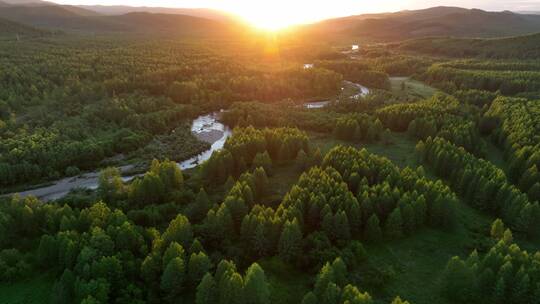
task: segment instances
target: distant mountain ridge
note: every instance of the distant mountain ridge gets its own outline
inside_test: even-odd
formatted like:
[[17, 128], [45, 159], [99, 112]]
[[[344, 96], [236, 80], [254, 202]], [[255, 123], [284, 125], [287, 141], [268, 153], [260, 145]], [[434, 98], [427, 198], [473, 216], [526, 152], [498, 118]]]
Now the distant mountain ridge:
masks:
[[175, 35], [224, 35], [234, 27], [233, 22], [220, 21], [188, 15], [139, 12], [135, 12], [118, 15], [104, 15], [88, 9], [76, 6], [56, 5], [45, 2], [29, 2], [25, 5], [0, 4], [0, 18], [34, 27], [52, 30], [90, 32], [153, 33], [167, 33]]
[[169, 14], [187, 15], [190, 16], [203, 18], [220, 21], [230, 21], [233, 16], [224, 12], [218, 10], [202, 8], [178, 8], [156, 7], [139, 7], [115, 5], [116, 6], [96, 5], [78, 5], [77, 7], [95, 12], [104, 15], [122, 15], [130, 13], [146, 13]]
[[540, 32], [540, 16], [519, 14], [508, 11], [498, 12], [489, 12], [477, 9], [467, 9], [455, 7], [447, 7], [442, 6], [419, 10], [402, 11], [394, 13], [372, 14], [352, 16], [327, 20], [303, 27], [304, 32], [312, 35], [325, 36], [333, 35], [343, 38], [358, 38], [370, 40], [386, 41], [401, 40], [430, 36], [481, 37], [498, 37], [520, 35]]

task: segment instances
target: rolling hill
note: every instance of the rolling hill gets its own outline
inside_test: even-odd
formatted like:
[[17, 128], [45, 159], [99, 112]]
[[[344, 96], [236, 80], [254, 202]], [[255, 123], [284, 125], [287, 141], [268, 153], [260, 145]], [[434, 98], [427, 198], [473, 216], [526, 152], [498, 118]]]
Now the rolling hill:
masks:
[[122, 25], [103, 19], [98, 16], [90, 16], [84, 11], [70, 6], [66, 7], [55, 5], [21, 5], [17, 6], [11, 6], [0, 8], [0, 18], [7, 19], [19, 23], [35, 27], [42, 28], [60, 30], [100, 31], [112, 31], [127, 30]]
[[42, 36], [47, 34], [47, 32], [28, 26], [20, 24], [15, 22], [0, 18], [0, 39], [4, 40], [7, 39], [18, 39], [26, 37], [33, 37]]
[[506, 59], [538, 59], [540, 56], [540, 33], [506, 38], [488, 39], [443, 38], [427, 38], [411, 40], [403, 42], [397, 45], [399, 49], [416, 53], [439, 56], [462, 57], [476, 57]]
[[186, 15], [170, 14], [163, 14], [139, 12], [137, 13], [132, 13], [116, 16], [110, 16], [102, 18], [108, 20], [116, 22], [125, 26], [133, 32], [144, 33], [155, 33], [181, 35], [196, 36], [203, 36], [222, 35], [230, 32], [234, 29], [232, 24], [224, 23], [213, 20]]
[[74, 6], [42, 5], [5, 5], [0, 10], [0, 18], [34, 27], [53, 30], [87, 32], [146, 33], [153, 33], [177, 35], [202, 35], [206, 36], [216, 34], [223, 35], [232, 28], [233, 23], [227, 23], [209, 19], [185, 15], [173, 14], [163, 14], [140, 12], [105, 16], [91, 10]]
[[194, 8], [177, 8], [155, 7], [138, 7], [115, 5], [117, 6], [91, 5], [79, 5], [77, 7], [103, 15], [122, 15], [130, 13], [144, 13], [167, 14], [174, 14], [191, 16], [220, 21], [229, 21], [234, 18], [234, 17], [227, 13], [212, 9]]
[[308, 26], [303, 28], [309, 35], [328, 36], [343, 38], [383, 41], [403, 40], [431, 36], [480, 37], [498, 37], [529, 34], [540, 31], [540, 16], [513, 13], [508, 11], [500, 12], [491, 12], [475, 9], [466, 9], [454, 7], [435, 7], [429, 9], [405, 11], [394, 13], [360, 15], [328, 20]]

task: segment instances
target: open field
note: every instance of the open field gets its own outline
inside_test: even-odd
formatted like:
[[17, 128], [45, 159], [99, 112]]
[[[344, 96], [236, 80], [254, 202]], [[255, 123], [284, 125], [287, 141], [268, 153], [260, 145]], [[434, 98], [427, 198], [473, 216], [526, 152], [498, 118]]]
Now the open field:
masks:
[[414, 99], [423, 99], [428, 98], [434, 95], [438, 90], [420, 81], [415, 80], [408, 77], [390, 77], [391, 88], [391, 92], [395, 95], [401, 98]]

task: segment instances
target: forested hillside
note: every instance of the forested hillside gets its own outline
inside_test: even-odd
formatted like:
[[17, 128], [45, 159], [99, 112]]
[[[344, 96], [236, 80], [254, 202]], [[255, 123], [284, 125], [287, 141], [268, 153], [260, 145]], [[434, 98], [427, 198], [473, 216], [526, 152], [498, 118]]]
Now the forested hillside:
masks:
[[48, 34], [46, 31], [41, 30], [28, 26], [27, 26], [14, 22], [4, 19], [0, 19], [0, 39], [13, 39], [15, 40], [28, 37], [37, 37], [44, 36]]
[[468, 39], [446, 38], [428, 38], [406, 41], [399, 45], [400, 49], [413, 52], [438, 56], [461, 57], [475, 57], [499, 59], [537, 59], [540, 54], [540, 34], [531, 34], [533, 35], [495, 39]]
[[402, 11], [394, 13], [374, 14], [361, 15], [327, 20], [305, 27], [305, 32], [317, 36], [332, 40], [340, 38], [346, 40], [396, 41], [422, 37], [442, 36], [465, 37], [500, 37], [520, 35], [540, 32], [540, 16], [536, 15], [519, 14], [507, 11], [501, 12], [490, 12], [477, 9], [466, 9], [455, 7], [446, 7], [442, 6], [420, 10]]

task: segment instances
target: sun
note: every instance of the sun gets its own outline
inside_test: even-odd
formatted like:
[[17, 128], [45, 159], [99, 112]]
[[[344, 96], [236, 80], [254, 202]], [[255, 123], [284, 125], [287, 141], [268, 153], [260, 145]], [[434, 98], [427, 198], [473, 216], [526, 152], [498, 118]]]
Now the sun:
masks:
[[294, 2], [296, 0], [283, 1], [285, 0], [275, 0], [273, 1], [237, 1], [234, 6], [229, 6], [228, 9], [258, 29], [269, 31], [279, 31], [295, 25], [313, 22], [317, 20], [320, 13], [311, 9], [306, 9], [306, 5], [299, 5], [305, 1]]

